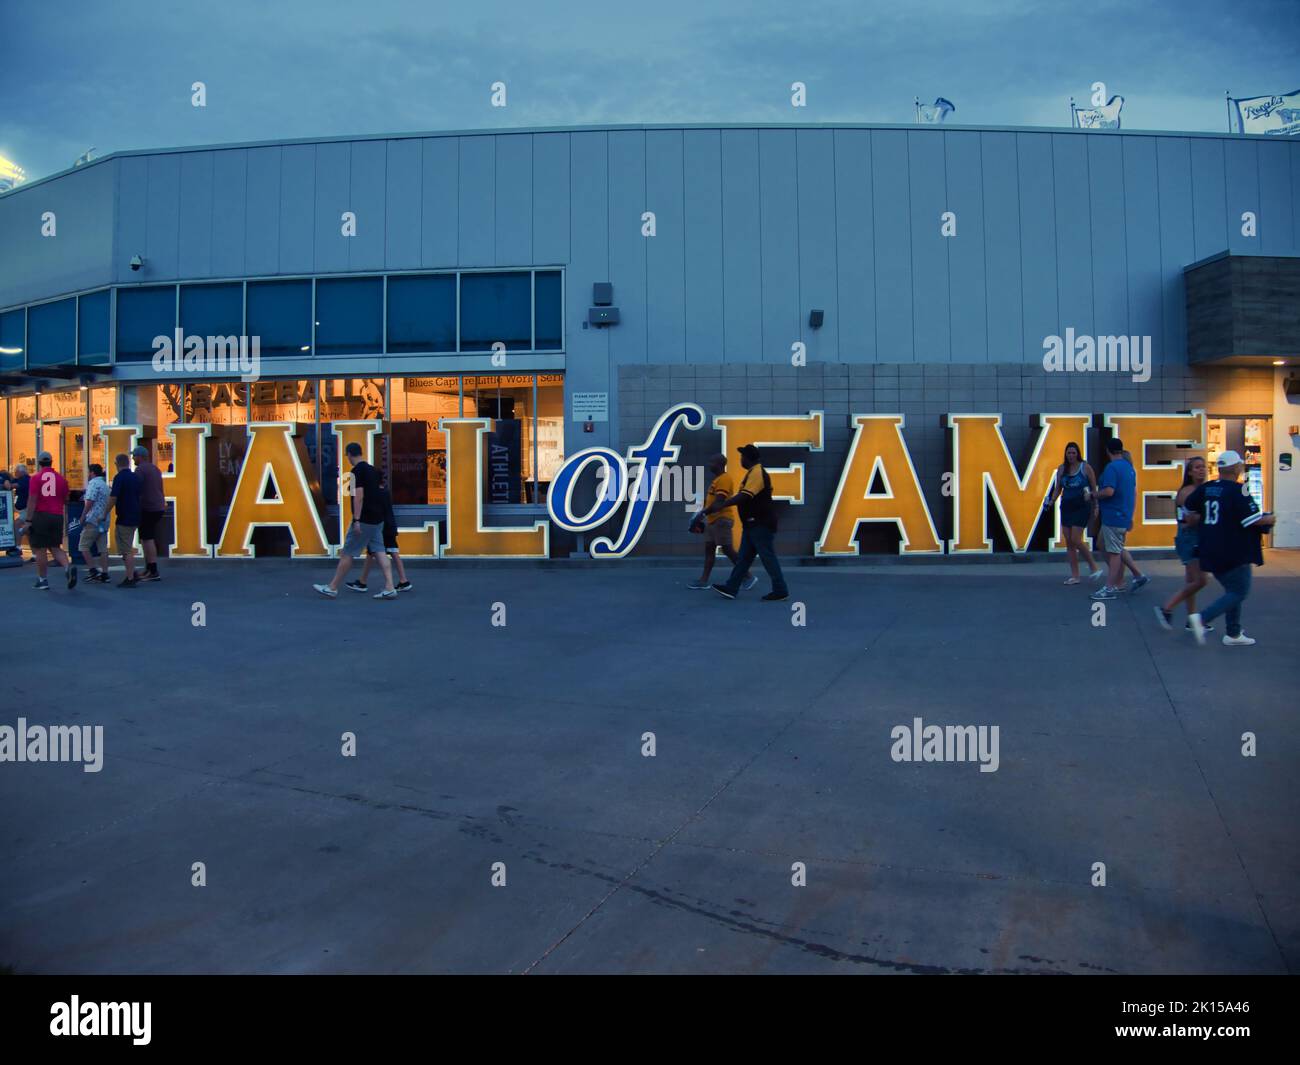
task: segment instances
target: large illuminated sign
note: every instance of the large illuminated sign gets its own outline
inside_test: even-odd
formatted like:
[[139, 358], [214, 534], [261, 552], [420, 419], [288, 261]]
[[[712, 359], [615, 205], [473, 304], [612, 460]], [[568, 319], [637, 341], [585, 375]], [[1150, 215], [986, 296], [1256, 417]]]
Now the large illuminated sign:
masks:
[[[1077, 413], [1036, 414], [1036, 436], [1022, 469], [1007, 446], [1000, 414], [949, 413], [951, 471], [945, 474], [942, 495], [952, 499], [951, 539], [941, 539], [903, 434], [905, 420], [902, 414], [850, 414], [853, 437], [813, 554], [826, 557], [859, 555], [858, 535], [865, 524], [886, 524], [898, 529], [901, 554], [986, 553], [993, 550], [992, 532], [999, 525], [1014, 552], [1026, 552], [1044, 515], [1042, 506], [1068, 442], [1085, 448], [1094, 416]], [[519, 527], [486, 525], [484, 519], [485, 452], [492, 421], [486, 418], [444, 418], [438, 423], [447, 440], [447, 542], [440, 543], [438, 521], [399, 531], [410, 557], [483, 558], [549, 558], [551, 524], [573, 533], [593, 532], [617, 520], [619, 508], [626, 506], [618, 533], [594, 537], [589, 550], [594, 558], [623, 558], [633, 551], [646, 531], [665, 470], [679, 459], [678, 429], [699, 430], [707, 424], [704, 410], [692, 402], [666, 409], [643, 442], [622, 452], [602, 445], [570, 455], [552, 479], [546, 502], [550, 519]], [[220, 542], [207, 541], [204, 457], [211, 428], [205, 424], [173, 423], [174, 467], [163, 479], [176, 514], [173, 554], [178, 557], [252, 558], [251, 538], [259, 526], [289, 529], [295, 557], [329, 557], [339, 549], [328, 540], [306, 477], [292, 422], [254, 422]], [[1147, 499], [1174, 496], [1181, 482], [1181, 463], [1152, 461], [1152, 446], [1200, 446], [1204, 438], [1204, 412], [1186, 414], [1105, 414], [1099, 426], [1122, 438], [1135, 460], [1138, 499], [1129, 547], [1169, 548], [1175, 531], [1174, 520], [1146, 517]], [[813, 410], [804, 415], [715, 416], [713, 422], [728, 453], [745, 444], [820, 452], [824, 445], [824, 413]], [[340, 506], [335, 541], [341, 543], [351, 518], [350, 468], [344, 457], [348, 443], [359, 443], [368, 462], [374, 458], [381, 420], [334, 421]], [[775, 496], [795, 506], [807, 505], [803, 463], [769, 468]], [[112, 471], [114, 454], [130, 452], [140, 433], [140, 426], [102, 425], [105, 466]], [[1049, 549], [1063, 549], [1055, 513]], [[589, 498], [579, 485], [591, 481], [601, 487]]]

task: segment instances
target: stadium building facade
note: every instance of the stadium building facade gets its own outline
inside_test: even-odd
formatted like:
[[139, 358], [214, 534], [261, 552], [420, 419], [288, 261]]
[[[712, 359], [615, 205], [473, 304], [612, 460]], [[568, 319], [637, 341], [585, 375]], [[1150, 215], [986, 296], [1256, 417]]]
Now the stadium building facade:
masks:
[[[717, 450], [758, 441], [786, 499], [777, 546], [789, 556], [1048, 549], [1056, 530], [1033, 521], [1062, 439], [1078, 434], [1098, 468], [1107, 432], [1125, 436], [1143, 477], [1146, 547], [1172, 544], [1169, 492], [1180, 456], [1234, 449], [1247, 456], [1251, 489], [1279, 518], [1274, 544], [1300, 547], [1300, 473], [1291, 470], [1300, 410], [1300, 142], [1238, 135], [994, 128], [769, 125], [588, 128], [394, 135], [117, 153], [0, 195], [0, 460], [8, 469], [48, 448], [78, 488], [88, 464], [139, 439], [174, 478], [178, 554], [323, 553], [293, 520], [315, 521], [327, 554], [338, 538], [338, 456], [345, 439], [363, 440], [386, 473], [415, 554], [569, 555], [622, 523], [574, 533], [552, 522], [546, 499], [567, 457], [596, 446], [628, 454], [675, 404], [696, 403], [708, 416], [701, 428], [676, 427], [677, 466], [692, 472]], [[699, 476], [664, 477], [634, 554], [660, 556], [699, 552], [686, 524]], [[291, 467], [316, 516], [273, 521]], [[449, 497], [471, 524], [450, 528]], [[234, 510], [245, 525], [220, 548]], [[257, 338], [242, 350], [208, 338]], [[580, 511], [595, 497], [587, 476]]]

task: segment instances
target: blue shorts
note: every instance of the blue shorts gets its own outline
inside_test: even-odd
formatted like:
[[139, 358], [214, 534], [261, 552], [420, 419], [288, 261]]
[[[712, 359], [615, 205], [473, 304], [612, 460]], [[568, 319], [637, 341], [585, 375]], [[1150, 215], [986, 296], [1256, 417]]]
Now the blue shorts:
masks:
[[1180, 525], [1176, 534], [1174, 544], [1175, 550], [1180, 561], [1185, 567], [1198, 559], [1198, 547], [1199, 535], [1197, 530]]

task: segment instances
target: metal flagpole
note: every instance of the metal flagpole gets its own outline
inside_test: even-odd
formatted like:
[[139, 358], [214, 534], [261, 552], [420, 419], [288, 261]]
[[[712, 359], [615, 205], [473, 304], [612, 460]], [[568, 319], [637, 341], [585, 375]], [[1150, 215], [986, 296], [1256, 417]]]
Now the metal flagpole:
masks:
[[1076, 112], [1075, 103], [1072, 95], [1069, 99], [1069, 103], [1071, 114], [1071, 127], [1075, 128], [1077, 124], [1076, 121]]
[[1230, 134], [1233, 131], [1232, 126], [1232, 104], [1230, 94], [1230, 90], [1225, 90], [1225, 102], [1228, 114], [1228, 125], [1227, 130]]
[[919, 97], [914, 97], [914, 124], [920, 124]]

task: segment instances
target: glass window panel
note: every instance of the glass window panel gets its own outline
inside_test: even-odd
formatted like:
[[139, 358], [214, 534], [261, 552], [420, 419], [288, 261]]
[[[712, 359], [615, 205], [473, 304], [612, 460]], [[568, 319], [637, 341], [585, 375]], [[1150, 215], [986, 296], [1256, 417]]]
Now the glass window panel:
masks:
[[456, 280], [454, 275], [431, 275], [427, 276], [395, 276], [388, 279], [388, 352], [395, 353], [455, 351], [456, 338]]
[[316, 395], [317, 383], [315, 379], [297, 380], [260, 380], [250, 385], [252, 397], [252, 421], [265, 422], [288, 422], [300, 425], [315, 423]]
[[91, 426], [92, 434], [98, 434], [101, 426], [105, 424], [117, 424], [117, 386], [100, 386], [91, 389]]
[[175, 286], [118, 289], [117, 296], [116, 342], [116, 357], [119, 362], [151, 360], [155, 351], [154, 340], [160, 336], [172, 337], [175, 329]]
[[461, 294], [460, 330], [462, 351], [491, 351], [493, 343], [504, 343], [507, 350], [528, 350], [531, 346], [531, 280], [528, 272], [464, 274], [460, 278]]
[[186, 335], [222, 337], [239, 336], [243, 334], [243, 299], [242, 286], [236, 283], [228, 284], [185, 285], [180, 288], [180, 321]]
[[19, 465], [24, 465], [30, 473], [35, 472], [36, 440], [36, 397], [29, 395], [9, 398], [9, 439], [11, 471]]
[[541, 374], [538, 379], [537, 428], [538, 455], [537, 460], [538, 502], [544, 502], [550, 484], [565, 460], [564, 443], [564, 379], [562, 374]]
[[8, 404], [6, 399], [0, 396], [0, 468], [6, 472], [10, 471], [8, 451]]
[[[231, 426], [241, 426], [247, 423], [247, 399], [249, 384], [238, 381], [212, 381], [189, 384], [184, 388], [184, 422]], [[160, 395], [174, 409], [180, 395], [180, 385], [165, 385]]]
[[391, 464], [393, 500], [395, 504], [446, 505], [446, 436], [438, 427], [439, 419], [457, 417], [459, 408], [459, 378], [455, 375], [399, 378], [391, 379]]
[[74, 298], [28, 307], [28, 367], [66, 365], [76, 364], [76, 311]]
[[[171, 472], [174, 459], [174, 447], [169, 432], [171, 425], [179, 420], [179, 385], [127, 386], [125, 397], [126, 423], [141, 425], [140, 444], [149, 448], [151, 459], [163, 472]], [[96, 398], [97, 410], [102, 401]], [[105, 464], [108, 469], [111, 465], [111, 461]]]
[[322, 355], [377, 354], [382, 352], [383, 334], [383, 278], [319, 279], [316, 294], [316, 353]]
[[[371, 420], [384, 418], [385, 400], [385, 378], [364, 378], [322, 379], [319, 384], [320, 412], [320, 449], [321, 486], [326, 505], [337, 504], [337, 440], [328, 423], [338, 420]], [[376, 441], [376, 467], [383, 471], [387, 463], [387, 437], [382, 435]]]
[[19, 371], [24, 367], [25, 349], [25, 311], [20, 309], [0, 314], [0, 372], [10, 372]]
[[108, 290], [81, 296], [78, 302], [78, 363], [82, 365], [108, 365], [110, 357], [109, 344], [110, 322], [110, 294]]
[[538, 271], [535, 277], [536, 350], [559, 350], [563, 349], [561, 279], [560, 271]]
[[483, 467], [484, 471], [483, 496], [485, 504], [523, 503], [529, 501], [532, 493], [533, 467], [533, 439], [536, 428], [533, 406], [533, 374], [503, 374], [466, 376], [465, 381], [465, 416], [473, 416], [491, 419], [491, 426], [484, 438]]
[[77, 387], [42, 393], [38, 398], [38, 406], [39, 416], [42, 421], [84, 418], [86, 393]]
[[262, 359], [269, 358], [306, 355], [310, 353], [311, 337], [311, 281], [260, 282], [248, 283], [247, 290], [248, 335], [260, 337], [260, 351]]

